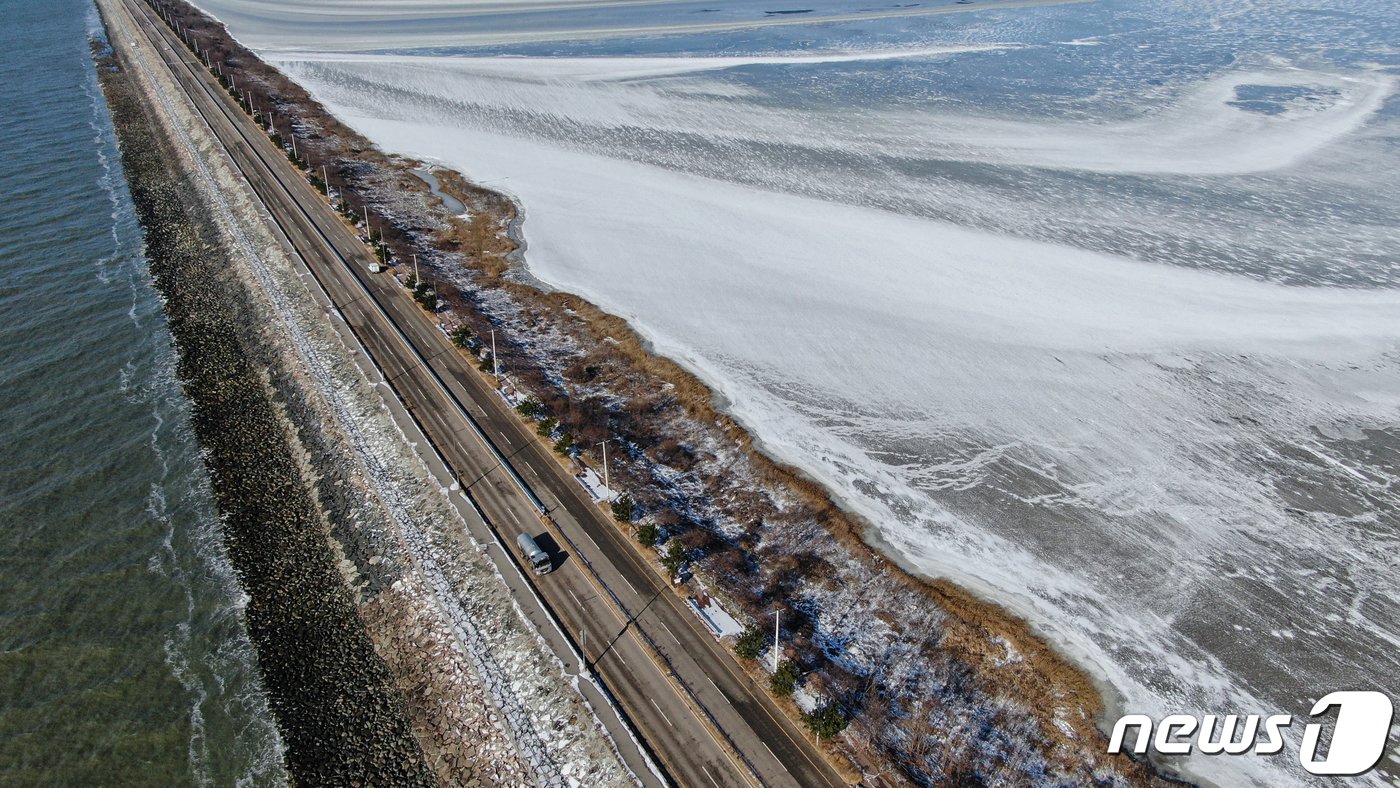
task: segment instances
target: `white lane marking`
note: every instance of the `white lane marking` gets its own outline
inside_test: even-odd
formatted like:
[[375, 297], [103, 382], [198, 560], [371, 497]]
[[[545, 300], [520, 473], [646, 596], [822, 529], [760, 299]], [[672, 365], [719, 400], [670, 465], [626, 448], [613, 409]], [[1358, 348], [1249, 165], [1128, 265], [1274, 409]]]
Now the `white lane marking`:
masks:
[[706, 679], [722, 696], [727, 697], [724, 693], [713, 680], [708, 674], [704, 674]]
[[619, 575], [623, 581], [632, 591], [634, 595], [640, 596], [633, 585], [628, 581], [626, 577], [619, 572]]
[[513, 521], [517, 526], [521, 525], [520, 521], [515, 513], [513, 509], [507, 508], [507, 512]]
[[670, 727], [674, 727], [669, 719], [656, 703], [654, 699], [649, 698], [649, 700], [653, 706], [663, 718]]
[[584, 534], [599, 552], [601, 552], [601, 548], [586, 529], [583, 529]]
[[500, 433], [505, 442], [509, 445], [513, 445], [513, 443], [509, 437], [506, 433]]
[[711, 774], [706, 766], [702, 765], [702, 769], [712, 785], [716, 788], [720, 788], [719, 784]]
[[583, 607], [581, 600], [577, 596], [571, 589], [566, 589], [577, 605], [581, 608]]
[[664, 622], [660, 622], [662, 626], [672, 638], [678, 645], [681, 644], [679, 640]]
[[770, 746], [765, 742], [763, 744], [765, 748], [773, 758], [773, 759], [781, 764], [781, 761], [777, 757], [773, 751], [772, 751]]

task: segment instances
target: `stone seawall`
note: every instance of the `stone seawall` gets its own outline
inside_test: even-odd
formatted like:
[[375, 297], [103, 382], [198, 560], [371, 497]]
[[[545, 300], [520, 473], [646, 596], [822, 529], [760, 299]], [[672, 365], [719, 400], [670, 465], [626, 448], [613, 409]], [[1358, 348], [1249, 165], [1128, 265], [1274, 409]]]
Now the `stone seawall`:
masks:
[[376, 784], [423, 785], [436, 783], [404, 713], [404, 698], [356, 610], [328, 538], [329, 527], [306, 475], [305, 450], [273, 382], [288, 375], [277, 353], [263, 338], [246, 284], [237, 277], [216, 228], [191, 196], [199, 193], [174, 146], [152, 114], [119, 54], [101, 60], [102, 83], [121, 145], [123, 165], [144, 231], [147, 257], [179, 351], [178, 375], [193, 405], [193, 422], [211, 473], [230, 556], [249, 598], [245, 615], [286, 748], [287, 767], [295, 782], [318, 784], [366, 781]]

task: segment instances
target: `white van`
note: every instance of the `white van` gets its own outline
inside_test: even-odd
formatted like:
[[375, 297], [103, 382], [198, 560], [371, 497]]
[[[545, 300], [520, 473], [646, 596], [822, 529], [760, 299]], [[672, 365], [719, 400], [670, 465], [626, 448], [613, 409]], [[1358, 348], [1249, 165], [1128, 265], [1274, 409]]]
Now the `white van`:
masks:
[[522, 533], [517, 538], [517, 546], [523, 559], [533, 570], [537, 574], [546, 574], [552, 569], [552, 562], [548, 554], [542, 550], [529, 534]]

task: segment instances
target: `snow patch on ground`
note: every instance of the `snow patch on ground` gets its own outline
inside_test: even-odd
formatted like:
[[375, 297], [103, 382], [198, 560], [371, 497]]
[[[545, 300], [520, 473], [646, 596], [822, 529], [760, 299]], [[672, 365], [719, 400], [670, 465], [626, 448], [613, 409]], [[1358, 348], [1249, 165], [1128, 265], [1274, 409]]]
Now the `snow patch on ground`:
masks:
[[575, 478], [595, 502], [610, 502], [618, 495], [617, 491], [607, 488], [598, 474], [591, 468], [586, 467], [580, 472], [575, 474]]
[[744, 627], [735, 619], [724, 610], [722, 606], [712, 598], [707, 597], [703, 606], [694, 597], [686, 600], [687, 604], [717, 638], [736, 637], [744, 632]]

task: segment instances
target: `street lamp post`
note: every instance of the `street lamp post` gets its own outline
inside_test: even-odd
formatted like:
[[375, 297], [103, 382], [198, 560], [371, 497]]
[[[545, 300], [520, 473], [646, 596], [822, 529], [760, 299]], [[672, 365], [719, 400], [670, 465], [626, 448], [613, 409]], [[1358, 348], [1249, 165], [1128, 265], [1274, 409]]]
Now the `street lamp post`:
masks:
[[779, 638], [781, 610], [776, 610], [772, 612], [775, 617], [774, 643], [773, 648], [773, 671], [776, 675], [778, 669], [779, 651]]
[[609, 481], [607, 454], [606, 447], [609, 440], [605, 440], [599, 443], [602, 449], [603, 471], [603, 476], [604, 486], [611, 501], [612, 492]]
[[491, 328], [491, 351], [493, 366], [493, 376], [495, 379], [496, 387], [500, 389], [500, 379], [499, 362], [497, 354], [495, 329]]

